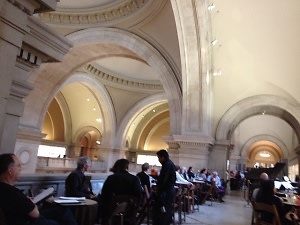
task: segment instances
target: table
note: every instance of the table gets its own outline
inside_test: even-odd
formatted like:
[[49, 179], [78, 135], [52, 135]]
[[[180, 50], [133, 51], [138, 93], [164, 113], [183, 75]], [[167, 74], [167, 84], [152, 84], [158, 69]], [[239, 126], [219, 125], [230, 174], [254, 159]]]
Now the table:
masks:
[[[94, 225], [97, 217], [98, 209], [98, 203], [95, 201], [90, 199], [86, 199], [83, 201], [81, 201], [77, 203], [56, 203], [59, 204], [59, 205], [69, 207], [74, 214], [75, 220], [77, 221], [78, 225]], [[57, 198], [53, 200], [56, 201], [54, 200], [59, 199]]]

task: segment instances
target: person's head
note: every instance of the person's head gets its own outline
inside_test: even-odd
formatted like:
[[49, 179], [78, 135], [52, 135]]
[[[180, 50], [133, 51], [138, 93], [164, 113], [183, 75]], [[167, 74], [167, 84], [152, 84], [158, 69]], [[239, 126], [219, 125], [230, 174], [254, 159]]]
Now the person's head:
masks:
[[267, 173], [264, 172], [260, 174], [260, 180], [269, 180], [269, 177]]
[[192, 172], [193, 169], [191, 165], [188, 169], [188, 172]]
[[206, 174], [207, 173], [207, 169], [205, 168], [204, 168], [199, 172], [202, 174]]
[[176, 166], [176, 171], [180, 173], [181, 171], [181, 170], [180, 166], [176, 165], [175, 168]]
[[21, 166], [20, 162], [18, 158], [15, 154], [11, 153], [5, 153], [0, 155], [0, 179], [3, 181], [8, 183], [12, 185], [18, 180], [21, 170]]
[[129, 165], [129, 161], [126, 159], [118, 159], [114, 164], [114, 166], [109, 170], [114, 173], [120, 172], [123, 172], [128, 171]]
[[156, 153], [156, 154], [160, 163], [162, 164], [169, 159], [169, 155], [167, 151], [168, 150], [162, 149], [160, 150]]
[[86, 156], [81, 156], [83, 157], [79, 157], [77, 161], [77, 168], [78, 168], [84, 172], [86, 172], [88, 170], [89, 166], [89, 158]]
[[212, 173], [212, 177], [217, 177], [218, 175], [217, 171], [213, 171]]
[[141, 167], [142, 171], [146, 172], [147, 170], [148, 172], [149, 167], [149, 163], [144, 163], [144, 165], [143, 163]]
[[261, 193], [264, 195], [268, 195], [266, 196], [273, 195], [275, 191], [274, 186], [274, 181], [272, 180], [262, 180], [261, 183]]

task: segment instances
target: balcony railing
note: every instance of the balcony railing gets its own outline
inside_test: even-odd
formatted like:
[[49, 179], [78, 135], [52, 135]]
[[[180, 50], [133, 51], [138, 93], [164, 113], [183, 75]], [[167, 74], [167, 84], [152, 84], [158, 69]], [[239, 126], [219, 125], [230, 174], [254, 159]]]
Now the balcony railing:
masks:
[[[37, 172], [52, 173], [61, 172], [65, 173], [74, 170], [77, 166], [77, 159], [67, 158], [60, 158], [42, 157], [38, 157], [37, 168], [36, 167]], [[96, 161], [92, 160], [89, 169], [90, 172], [106, 172], [107, 168], [107, 163], [103, 161]]]

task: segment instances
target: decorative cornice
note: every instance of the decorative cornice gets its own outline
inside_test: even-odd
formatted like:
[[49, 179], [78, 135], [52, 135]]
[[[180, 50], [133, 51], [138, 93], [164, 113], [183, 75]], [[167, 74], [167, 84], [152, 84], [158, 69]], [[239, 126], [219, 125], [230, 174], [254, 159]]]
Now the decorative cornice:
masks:
[[28, 31], [25, 35], [23, 39], [23, 43], [22, 48], [31, 54], [34, 53], [34, 49], [38, 49], [38, 51], [35, 51], [35, 55], [39, 58], [41, 58], [42, 62], [55, 62], [62, 61], [65, 54], [68, 53], [69, 49], [73, 46], [72, 42], [63, 36], [54, 31], [44, 24], [38, 19], [33, 16], [28, 18], [27, 28], [28, 26]]
[[163, 86], [158, 82], [150, 82], [150, 80], [147, 84], [146, 81], [138, 80], [133, 80], [125, 79], [121, 77], [116, 75], [112, 75], [104, 72], [99, 69], [95, 66], [91, 64], [88, 64], [82, 68], [85, 70], [85, 71], [94, 75], [101, 79], [103, 81], [107, 83], [111, 83], [120, 85], [125, 86], [127, 86], [131, 88], [137, 88], [153, 90], [157, 90], [159, 91], [163, 89]]
[[75, 8], [72, 12], [64, 11], [59, 11], [47, 13], [43, 13], [39, 15], [41, 19], [45, 22], [49, 24], [64, 25], [71, 25], [75, 26], [82, 25], [90, 25], [104, 23], [109, 23], [120, 19], [124, 19], [124, 17], [128, 17], [134, 14], [139, 10], [147, 5], [147, 3], [152, 2], [149, 0], [128, 0], [123, 3], [119, 5], [109, 8], [105, 8], [105, 10], [102, 8], [97, 9], [92, 12], [77, 11], [77, 13]]
[[57, 3], [57, 0], [37, 0], [33, 1], [23, 0], [8, 0], [8, 2], [9, 2], [22, 11], [28, 15], [32, 15], [35, 13], [39, 13], [49, 11], [54, 11], [56, 7]]

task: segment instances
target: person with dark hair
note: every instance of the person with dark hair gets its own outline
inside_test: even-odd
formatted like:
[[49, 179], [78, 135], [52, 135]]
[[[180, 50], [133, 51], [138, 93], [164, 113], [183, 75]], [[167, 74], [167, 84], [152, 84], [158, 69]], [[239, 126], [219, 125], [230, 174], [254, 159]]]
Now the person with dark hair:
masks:
[[77, 224], [71, 212], [67, 207], [57, 206], [43, 210], [44, 209], [39, 209], [37, 205], [33, 203], [33, 201], [17, 188], [14, 185], [17, 181], [20, 175], [21, 169], [21, 165], [20, 161], [16, 155], [11, 153], [0, 154], [0, 208], [4, 215], [7, 225], [61, 225], [59, 224], [68, 225], [75, 225]]
[[[115, 163], [111, 170], [113, 174], [108, 176], [104, 182], [102, 189], [100, 202], [101, 206], [100, 208], [102, 225], [108, 224], [112, 212], [111, 211], [115, 203], [114, 200], [121, 196], [125, 196], [132, 197], [137, 205], [140, 203], [142, 196], [142, 187], [140, 181], [138, 177], [128, 172], [129, 162], [127, 159], [118, 159]], [[131, 225], [135, 223], [136, 208], [126, 213], [125, 224]]]
[[188, 181], [189, 179], [189, 181], [194, 179], [195, 178], [195, 174], [194, 174], [192, 166], [190, 166], [187, 171]]
[[91, 188], [90, 181], [87, 181], [85, 176], [84, 173], [88, 170], [89, 166], [89, 158], [85, 156], [81, 157], [77, 160], [77, 168], [70, 173], [67, 177], [65, 181], [65, 196], [70, 197], [85, 197], [89, 199], [95, 199], [96, 197], [94, 193], [92, 192]]
[[207, 172], [208, 172], [207, 168], [204, 168], [200, 171], [199, 178], [202, 178], [205, 182], [207, 179]]
[[172, 220], [172, 207], [175, 197], [175, 188], [174, 188], [176, 180], [176, 168], [173, 162], [169, 158], [169, 154], [165, 149], [161, 149], [156, 153], [159, 161], [162, 165], [159, 175], [157, 179], [157, 188], [156, 193], [153, 210], [153, 225], [167, 225], [171, 224]]

